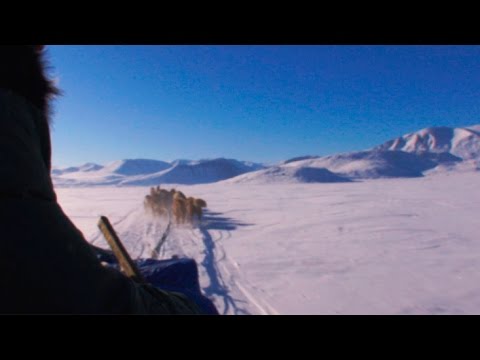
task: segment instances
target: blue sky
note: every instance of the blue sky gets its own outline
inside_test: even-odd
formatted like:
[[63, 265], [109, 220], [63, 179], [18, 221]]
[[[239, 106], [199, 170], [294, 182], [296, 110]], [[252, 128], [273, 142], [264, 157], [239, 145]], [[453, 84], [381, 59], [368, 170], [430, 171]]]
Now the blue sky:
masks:
[[104, 164], [118, 159], [145, 158], [164, 160], [224, 157], [263, 162], [274, 162], [302, 155], [322, 155], [368, 148], [400, 135], [431, 126], [466, 126], [480, 123], [480, 46], [78, 46], [48, 46], [48, 57], [52, 66], [51, 75], [57, 78], [64, 95], [55, 102], [52, 133], [54, 165], [62, 167], [90, 162]]

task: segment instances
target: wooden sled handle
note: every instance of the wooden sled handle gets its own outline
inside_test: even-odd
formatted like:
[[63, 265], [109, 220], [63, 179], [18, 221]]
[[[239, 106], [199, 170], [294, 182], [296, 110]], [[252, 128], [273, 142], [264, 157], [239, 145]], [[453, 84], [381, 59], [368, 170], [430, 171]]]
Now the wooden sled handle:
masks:
[[115, 231], [108, 218], [104, 216], [101, 216], [99, 221], [98, 226], [112, 250], [119, 263], [121, 269], [125, 274], [125, 275], [138, 283], [147, 283], [146, 281], [124, 247]]

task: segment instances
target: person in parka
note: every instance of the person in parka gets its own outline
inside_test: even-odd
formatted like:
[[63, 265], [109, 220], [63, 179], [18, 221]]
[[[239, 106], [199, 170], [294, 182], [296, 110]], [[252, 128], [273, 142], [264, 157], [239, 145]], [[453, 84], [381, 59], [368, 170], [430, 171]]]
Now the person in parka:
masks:
[[45, 74], [43, 60], [43, 46], [25, 45], [0, 46], [0, 314], [7, 314], [178, 314], [200, 314], [201, 310], [189, 299], [180, 293], [163, 291], [149, 285], [141, 285], [134, 282], [115, 269], [102, 266], [92, 247], [65, 214], [58, 203], [51, 179], [51, 147], [49, 123], [49, 102], [58, 92]]

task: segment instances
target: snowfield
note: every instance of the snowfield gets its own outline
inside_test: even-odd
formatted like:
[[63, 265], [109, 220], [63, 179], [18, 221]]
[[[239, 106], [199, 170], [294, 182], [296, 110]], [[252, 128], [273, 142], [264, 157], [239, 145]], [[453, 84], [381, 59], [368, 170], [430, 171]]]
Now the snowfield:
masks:
[[[173, 227], [163, 243], [162, 238], [167, 224], [145, 214], [142, 203], [149, 187], [108, 187], [56, 188], [60, 204], [90, 242], [103, 247], [107, 247], [95, 225], [100, 215], [108, 216], [131, 254], [135, 257], [169, 258], [173, 255], [193, 257], [198, 261], [203, 292], [213, 300], [222, 314], [480, 314], [480, 244], [478, 215], [480, 211], [480, 171], [453, 172], [439, 171], [424, 177], [325, 183], [284, 183], [275, 181], [260, 183], [223, 182], [199, 185], [165, 185], [167, 189], [174, 187], [190, 196], [204, 198], [208, 204], [208, 210], [202, 223], [196, 227]], [[444, 143], [436, 143], [443, 149]]]

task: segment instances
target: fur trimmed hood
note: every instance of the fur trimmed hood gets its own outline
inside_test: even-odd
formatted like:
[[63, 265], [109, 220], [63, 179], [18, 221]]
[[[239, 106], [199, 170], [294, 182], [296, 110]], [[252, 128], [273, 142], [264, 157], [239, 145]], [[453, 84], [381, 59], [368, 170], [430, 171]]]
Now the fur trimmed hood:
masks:
[[26, 99], [30, 103], [40, 110], [48, 120], [50, 100], [56, 95], [60, 93], [51, 80], [46, 75], [46, 65], [43, 47], [31, 45], [2, 45], [0, 48], [0, 88], [6, 89], [10, 90]]
[[51, 158], [51, 145], [48, 121], [43, 113], [24, 98], [8, 90], [0, 89], [0, 193], [8, 196], [26, 198], [31, 197], [54, 201], [56, 200], [50, 176]]

